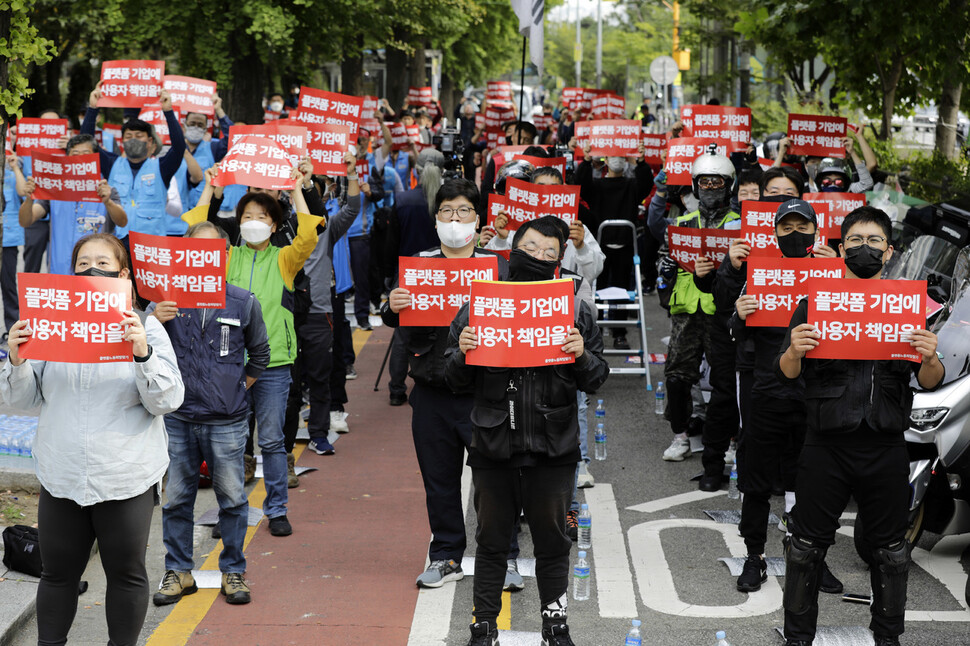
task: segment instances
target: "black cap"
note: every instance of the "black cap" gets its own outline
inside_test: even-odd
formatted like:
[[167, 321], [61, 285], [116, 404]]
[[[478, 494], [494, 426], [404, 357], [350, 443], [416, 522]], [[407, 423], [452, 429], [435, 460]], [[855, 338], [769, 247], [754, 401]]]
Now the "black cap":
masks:
[[797, 198], [793, 198], [781, 204], [775, 214], [775, 225], [786, 216], [792, 214], [796, 214], [801, 216], [817, 226], [818, 224], [817, 216], [812, 206], [809, 202]]

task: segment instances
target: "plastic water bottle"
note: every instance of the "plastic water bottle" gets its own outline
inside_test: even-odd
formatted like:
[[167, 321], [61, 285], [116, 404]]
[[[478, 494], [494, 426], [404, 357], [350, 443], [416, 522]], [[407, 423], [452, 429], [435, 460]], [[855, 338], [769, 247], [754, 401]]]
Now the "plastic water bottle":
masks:
[[658, 415], [663, 415], [665, 406], [665, 390], [662, 381], [659, 381], [655, 390], [655, 413]]
[[596, 427], [594, 438], [594, 458], [600, 461], [605, 460], [607, 456], [607, 438], [605, 426], [603, 423], [598, 423]]
[[580, 601], [588, 600], [590, 595], [590, 570], [585, 551], [579, 551], [578, 558], [574, 567], [574, 575], [573, 600]]
[[740, 499], [740, 493], [738, 487], [738, 477], [737, 468], [736, 464], [732, 466], [730, 476], [728, 494], [728, 498], [733, 499]]
[[731, 646], [727, 640], [725, 631], [718, 631], [716, 634], [716, 640], [717, 638], [716, 646]]
[[624, 646], [642, 646], [642, 637], [639, 628], [641, 624], [641, 620], [635, 619], [632, 622], [632, 627], [627, 634], [624, 644]]
[[595, 409], [595, 413], [596, 423], [605, 423], [605, 418], [606, 412], [604, 402], [601, 398], [597, 400], [597, 405]]
[[578, 516], [578, 549], [587, 550], [591, 548], [591, 522], [592, 524], [591, 514], [588, 508], [588, 504], [582, 504], [580, 512]]

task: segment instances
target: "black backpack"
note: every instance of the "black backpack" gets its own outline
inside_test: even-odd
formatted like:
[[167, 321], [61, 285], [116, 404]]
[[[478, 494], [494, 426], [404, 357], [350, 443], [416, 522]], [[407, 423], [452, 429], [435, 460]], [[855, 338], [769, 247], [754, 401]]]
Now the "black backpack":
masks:
[[14, 525], [5, 528], [2, 533], [4, 552], [2, 562], [7, 568], [36, 577], [41, 577], [42, 565], [39, 543], [38, 532], [36, 528], [23, 525]]

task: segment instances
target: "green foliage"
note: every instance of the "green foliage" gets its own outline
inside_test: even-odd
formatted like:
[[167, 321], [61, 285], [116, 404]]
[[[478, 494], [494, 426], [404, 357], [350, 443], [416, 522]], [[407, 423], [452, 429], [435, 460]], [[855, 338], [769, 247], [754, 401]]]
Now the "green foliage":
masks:
[[867, 140], [875, 155], [878, 162], [878, 169], [888, 173], [896, 173], [900, 171], [904, 164], [904, 160], [900, 153], [899, 148], [890, 140], [879, 140], [871, 136], [867, 132]]
[[45, 63], [54, 54], [53, 43], [45, 38], [39, 36], [37, 28], [31, 21], [35, 0], [10, 0], [0, 2], [0, 12], [5, 22], [9, 19], [9, 34], [0, 33], [0, 59], [3, 59], [5, 69], [0, 80], [0, 110], [7, 116], [15, 115], [19, 116], [24, 97], [28, 96], [33, 92], [28, 86], [29, 65]]
[[[958, 193], [970, 194], [970, 165], [965, 158], [961, 158], [953, 160], [947, 158], [940, 152], [935, 150], [928, 154], [922, 154], [911, 157], [906, 165], [909, 171], [909, 177], [917, 181], [909, 182], [906, 193], [929, 202], [935, 202], [953, 197]], [[927, 186], [923, 183], [937, 185]]]

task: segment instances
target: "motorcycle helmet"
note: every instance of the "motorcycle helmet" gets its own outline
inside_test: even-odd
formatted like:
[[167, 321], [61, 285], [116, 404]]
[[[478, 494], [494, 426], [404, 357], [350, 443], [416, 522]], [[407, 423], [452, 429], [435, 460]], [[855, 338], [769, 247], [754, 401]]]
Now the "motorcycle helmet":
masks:
[[726, 187], [730, 190], [733, 184], [735, 177], [735, 170], [734, 166], [726, 156], [709, 153], [705, 153], [696, 158], [693, 163], [691, 171], [693, 190], [695, 195], [699, 195], [698, 179], [702, 176], [719, 176], [724, 179]]
[[827, 157], [821, 160], [818, 164], [815, 179], [816, 184], [819, 190], [832, 190], [831, 186], [838, 186], [839, 191], [843, 192], [847, 191], [851, 182], [851, 172], [846, 165], [845, 160], [836, 158]]
[[535, 169], [532, 164], [524, 160], [513, 160], [506, 163], [500, 168], [496, 174], [495, 187], [495, 192], [501, 195], [505, 195], [506, 182], [507, 178], [511, 177], [523, 181], [531, 183], [533, 173]]

